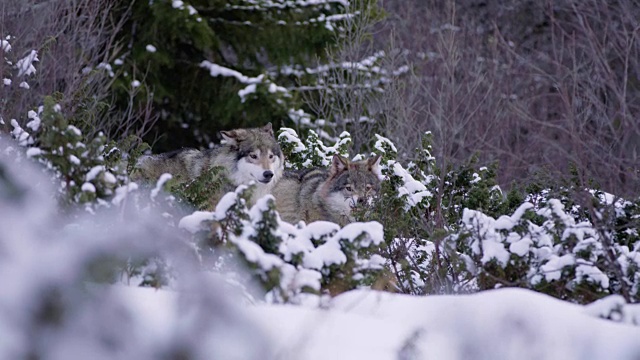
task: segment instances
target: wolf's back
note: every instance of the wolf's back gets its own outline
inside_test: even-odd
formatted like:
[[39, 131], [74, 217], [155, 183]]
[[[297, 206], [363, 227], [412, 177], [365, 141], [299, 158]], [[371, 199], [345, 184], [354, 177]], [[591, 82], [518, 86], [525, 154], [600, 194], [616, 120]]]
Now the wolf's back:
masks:
[[314, 198], [316, 198], [321, 184], [327, 179], [328, 173], [326, 169], [319, 169], [306, 169], [295, 171], [288, 171], [275, 187], [272, 193], [276, 200], [277, 209], [282, 219], [287, 222], [294, 224], [302, 220], [309, 222], [317, 220], [328, 220], [326, 215], [321, 213], [321, 211], [315, 203]]
[[136, 165], [138, 177], [145, 180], [156, 180], [164, 173], [170, 173], [179, 181], [187, 181], [198, 177], [203, 170], [213, 165], [215, 157], [218, 153], [217, 149], [201, 151], [194, 149], [184, 149], [155, 155], [147, 155], [140, 157]]
[[281, 219], [289, 223], [295, 224], [303, 219], [301, 212], [300, 200], [301, 178], [301, 172], [297, 171], [287, 171], [274, 187], [272, 190], [272, 194], [276, 201], [276, 207]]

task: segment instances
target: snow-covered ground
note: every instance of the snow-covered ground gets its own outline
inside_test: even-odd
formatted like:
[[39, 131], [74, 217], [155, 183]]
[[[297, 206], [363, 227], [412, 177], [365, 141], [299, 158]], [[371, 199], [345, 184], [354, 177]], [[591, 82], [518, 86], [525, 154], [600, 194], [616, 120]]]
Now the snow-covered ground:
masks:
[[[568, 303], [532, 291], [519, 289], [501, 289], [469, 295], [417, 297], [364, 290], [347, 292], [333, 299], [326, 308], [317, 308], [289, 305], [234, 305], [232, 313], [240, 314], [255, 334], [263, 333], [270, 350], [264, 353], [264, 358], [305, 360], [350, 359], [382, 360], [393, 359], [640, 359], [640, 327], [597, 318], [592, 315], [594, 306], [582, 306]], [[151, 325], [150, 335], [170, 331], [174, 320], [161, 314], [172, 314], [178, 298], [175, 293], [152, 289], [119, 287], [117, 291], [129, 299], [134, 313], [146, 317], [143, 322]], [[228, 359], [245, 359], [241, 343], [238, 339], [238, 351], [229, 348]]]

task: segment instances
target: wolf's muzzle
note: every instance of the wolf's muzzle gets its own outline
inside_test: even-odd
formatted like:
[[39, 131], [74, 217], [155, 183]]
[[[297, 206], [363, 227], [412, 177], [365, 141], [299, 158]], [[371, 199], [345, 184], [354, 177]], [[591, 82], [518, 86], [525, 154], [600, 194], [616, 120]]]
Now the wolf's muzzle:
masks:
[[264, 171], [262, 175], [263, 177], [264, 178], [260, 180], [260, 182], [267, 183], [273, 178], [274, 174], [272, 171], [266, 170], [268, 171]]

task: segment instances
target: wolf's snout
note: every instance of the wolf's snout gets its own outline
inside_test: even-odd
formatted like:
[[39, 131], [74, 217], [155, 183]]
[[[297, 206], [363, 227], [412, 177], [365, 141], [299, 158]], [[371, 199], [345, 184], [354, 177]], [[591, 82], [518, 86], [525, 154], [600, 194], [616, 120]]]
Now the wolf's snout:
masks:
[[264, 179], [268, 181], [272, 179], [274, 175], [275, 174], [271, 171], [265, 171], [263, 174]]
[[357, 203], [358, 206], [362, 206], [367, 205], [367, 201], [366, 197], [362, 196], [358, 198]]

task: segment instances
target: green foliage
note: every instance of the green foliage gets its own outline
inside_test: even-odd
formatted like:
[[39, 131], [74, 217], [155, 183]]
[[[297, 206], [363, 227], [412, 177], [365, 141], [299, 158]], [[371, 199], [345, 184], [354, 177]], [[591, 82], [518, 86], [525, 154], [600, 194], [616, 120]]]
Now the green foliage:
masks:
[[298, 169], [320, 167], [326, 167], [331, 163], [333, 155], [340, 155], [347, 158], [349, 153], [348, 149], [352, 141], [349, 132], [342, 132], [332, 146], [325, 145], [316, 132], [312, 130], [308, 130], [308, 134], [304, 141], [300, 139], [298, 135], [293, 129], [287, 128], [281, 128], [278, 132], [277, 138], [287, 162], [287, 168]]
[[[159, 152], [185, 147], [207, 147], [218, 131], [241, 127], [254, 127], [271, 121], [277, 128], [288, 122], [289, 114], [304, 106], [296, 89], [308, 85], [315, 85], [318, 74], [305, 70], [323, 59], [343, 28], [342, 23], [351, 15], [341, 2], [300, 4], [292, 2], [285, 5], [267, 2], [222, 1], [218, 0], [192, 0], [174, 8], [175, 1], [161, 0], [152, 2], [140, 1], [133, 3], [130, 18], [118, 35], [118, 42], [129, 45], [111, 66], [117, 73], [113, 88], [117, 95], [117, 109], [122, 112], [129, 107], [133, 81], [141, 81], [141, 94], [134, 101], [145, 101], [147, 94], [152, 96], [155, 113], [162, 113], [162, 119], [145, 138]], [[126, 13], [130, 2], [120, 1], [120, 13]], [[375, 2], [367, 0], [364, 7], [375, 13]]]
[[[457, 168], [440, 169], [431, 154], [429, 134], [425, 135], [422, 146], [412, 157], [418, 159], [405, 168], [397, 161], [395, 148], [388, 139], [378, 136], [374, 147], [383, 155], [382, 171], [385, 176], [378, 199], [371, 210], [361, 213], [363, 220], [374, 219], [384, 225], [385, 246], [383, 253], [396, 277], [399, 291], [416, 294], [441, 293], [462, 293], [507, 286], [525, 287], [575, 302], [586, 303], [610, 294], [621, 294], [629, 301], [636, 301], [640, 277], [636, 272], [639, 246], [638, 225], [637, 209], [635, 203], [595, 190], [581, 188], [577, 185], [555, 184], [549, 178], [529, 185], [524, 192], [515, 187], [505, 195], [496, 184], [497, 166], [479, 167], [475, 158]], [[554, 184], [553, 189], [543, 184]]]
[[383, 268], [384, 260], [377, 253], [382, 238], [375, 234], [382, 231], [378, 224], [351, 224], [341, 230], [338, 225], [319, 222], [298, 228], [282, 223], [275, 210], [273, 198], [267, 197], [260, 199], [250, 210], [246, 205], [251, 189], [240, 185], [235, 192], [227, 193], [219, 202], [214, 212], [197, 212], [182, 219], [188, 223], [192, 223], [191, 217], [198, 222], [198, 227], [185, 226], [193, 235], [204, 268], [216, 271], [231, 271], [239, 262], [251, 270], [248, 277], [238, 274], [240, 283], [257, 284], [268, 293], [267, 297], [272, 301], [285, 302], [298, 302], [304, 294], [340, 293], [356, 287], [370, 285]]
[[172, 179], [166, 185], [166, 189], [177, 196], [188, 204], [200, 210], [209, 210], [214, 208], [218, 200], [219, 194], [226, 192], [225, 190], [231, 189], [231, 183], [225, 175], [225, 171], [223, 167], [211, 167], [204, 171], [195, 179], [185, 182], [179, 181]]
[[170, 281], [176, 275], [172, 273], [171, 268], [164, 258], [160, 256], [146, 256], [144, 257], [131, 258], [127, 260], [126, 264], [120, 264], [116, 267], [110, 267], [120, 270], [120, 273], [126, 277], [124, 280], [127, 284], [145, 287], [161, 288], [169, 285]]
[[273, 254], [278, 254], [280, 245], [282, 240], [277, 232], [279, 224], [277, 214], [275, 210], [275, 204], [273, 200], [269, 199], [266, 204], [266, 208], [258, 210], [261, 212], [258, 216], [255, 216], [256, 220], [252, 222], [252, 225], [255, 230], [255, 234], [249, 235], [249, 239], [259, 245], [265, 252]]
[[31, 135], [33, 139], [33, 146], [26, 154], [38, 159], [55, 172], [57, 178], [61, 181], [63, 189], [62, 200], [68, 205], [91, 203], [99, 199], [105, 199], [113, 195], [113, 191], [124, 178], [120, 169], [116, 167], [109, 169], [105, 166], [105, 154], [109, 153], [114, 149], [107, 146], [107, 138], [101, 133], [91, 139], [86, 139], [78, 128], [73, 125], [75, 119], [65, 116], [54, 97], [49, 96], [44, 99], [44, 104], [40, 113], [30, 112], [31, 121], [26, 125], [35, 131]]

